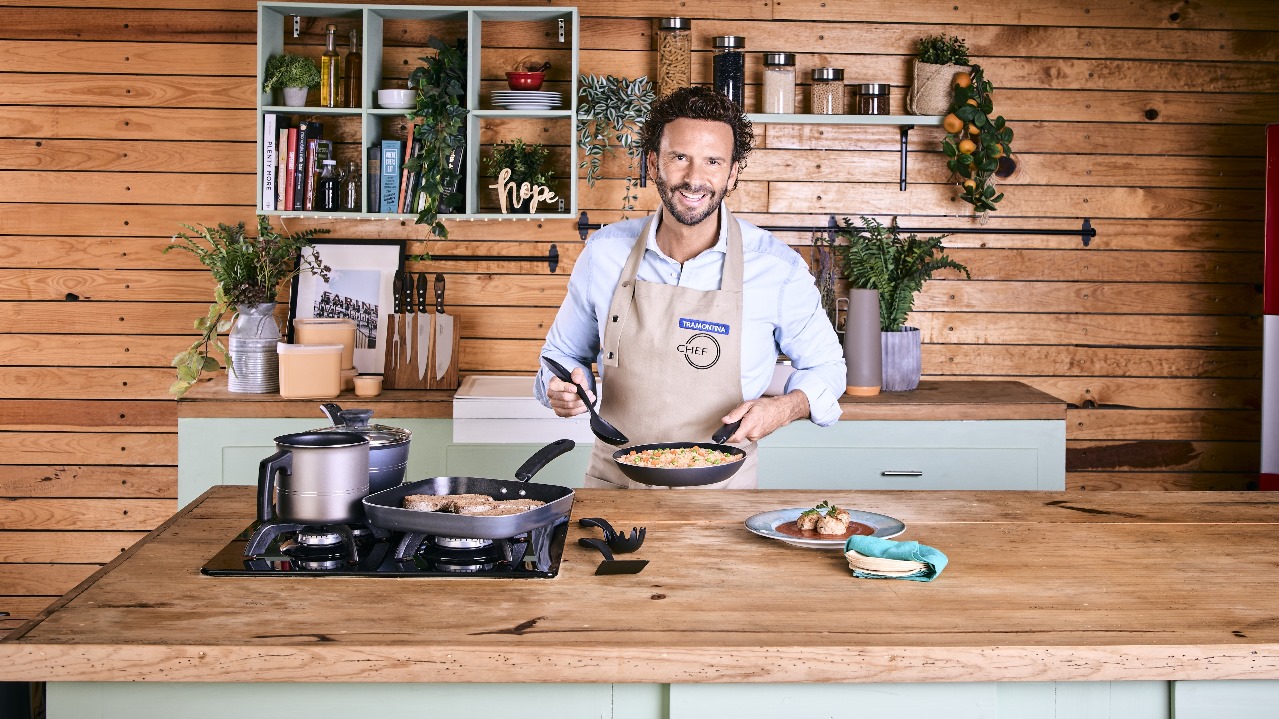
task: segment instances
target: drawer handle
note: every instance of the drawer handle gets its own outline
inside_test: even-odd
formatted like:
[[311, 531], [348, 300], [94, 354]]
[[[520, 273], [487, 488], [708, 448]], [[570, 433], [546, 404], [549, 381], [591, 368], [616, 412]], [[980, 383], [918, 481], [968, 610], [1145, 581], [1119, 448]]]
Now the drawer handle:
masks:
[[918, 470], [885, 470], [881, 472], [881, 476], [922, 476], [925, 472]]

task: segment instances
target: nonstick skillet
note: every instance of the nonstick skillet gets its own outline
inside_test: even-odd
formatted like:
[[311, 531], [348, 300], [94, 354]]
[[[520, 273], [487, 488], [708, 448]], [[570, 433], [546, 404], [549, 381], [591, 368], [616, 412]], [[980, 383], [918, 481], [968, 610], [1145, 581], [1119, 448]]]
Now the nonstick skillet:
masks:
[[[711, 442], [672, 442], [637, 445], [615, 451], [612, 456], [619, 469], [631, 480], [651, 486], [681, 487], [702, 486], [727, 480], [739, 471], [746, 460], [746, 452], [740, 448], [722, 443], [740, 427], [740, 421], [723, 427], [713, 435]], [[657, 449], [682, 449], [697, 447], [715, 450], [742, 458], [725, 464], [690, 468], [656, 468], [627, 464], [620, 459], [632, 452], [640, 452]]]

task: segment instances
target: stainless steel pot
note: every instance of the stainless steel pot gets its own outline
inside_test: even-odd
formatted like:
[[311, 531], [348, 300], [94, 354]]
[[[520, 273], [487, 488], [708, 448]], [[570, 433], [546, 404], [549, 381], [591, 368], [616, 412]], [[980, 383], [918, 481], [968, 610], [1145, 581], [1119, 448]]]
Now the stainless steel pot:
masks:
[[403, 482], [406, 470], [412, 433], [407, 429], [386, 425], [369, 423], [374, 411], [369, 409], [343, 409], [335, 403], [325, 403], [320, 406], [335, 426], [313, 430], [317, 432], [348, 432], [358, 434], [369, 440], [370, 451], [369, 462], [369, 478], [370, 492], [377, 492], [397, 486]]
[[258, 517], [262, 522], [274, 520], [312, 525], [343, 524], [364, 521], [361, 500], [369, 494], [369, 440], [359, 434], [339, 432], [307, 432], [277, 436], [274, 440], [279, 451], [261, 462], [258, 486]]

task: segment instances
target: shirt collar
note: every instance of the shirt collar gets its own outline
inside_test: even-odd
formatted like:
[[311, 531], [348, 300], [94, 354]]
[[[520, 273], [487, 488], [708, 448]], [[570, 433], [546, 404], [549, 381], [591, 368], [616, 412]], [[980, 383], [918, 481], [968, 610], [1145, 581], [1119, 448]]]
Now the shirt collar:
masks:
[[[705, 252], [718, 252], [727, 255], [727, 241], [728, 229], [727, 220], [729, 215], [722, 201], [718, 214], [719, 232], [716, 244]], [[654, 216], [654, 220], [651, 224], [646, 241], [646, 250], [655, 252], [663, 257], [667, 257], [660, 249], [656, 242], [656, 230], [665, 217], [666, 212], [664, 206], [659, 205], [659, 210]]]

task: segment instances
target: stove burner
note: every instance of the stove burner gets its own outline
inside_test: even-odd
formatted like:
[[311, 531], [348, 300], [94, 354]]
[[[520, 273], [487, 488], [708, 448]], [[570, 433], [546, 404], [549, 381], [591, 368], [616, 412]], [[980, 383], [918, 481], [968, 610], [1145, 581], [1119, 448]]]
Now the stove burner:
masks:
[[343, 540], [342, 532], [331, 526], [322, 527], [305, 527], [297, 532], [295, 540], [298, 544], [310, 547], [326, 547], [340, 544]]
[[434, 536], [430, 538], [431, 542], [438, 546], [453, 549], [476, 549], [486, 547], [493, 544], [493, 540], [489, 539], [458, 538], [452, 537]]

